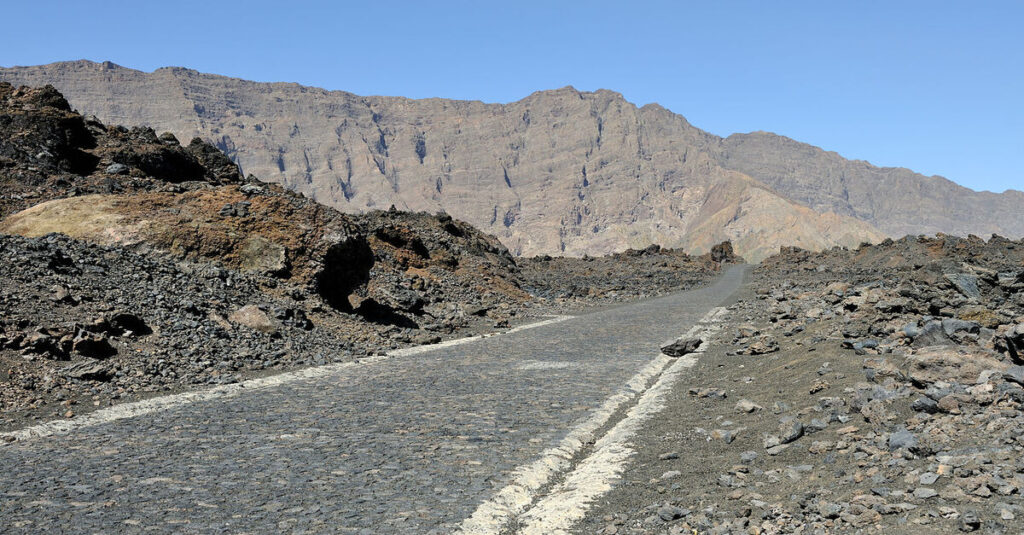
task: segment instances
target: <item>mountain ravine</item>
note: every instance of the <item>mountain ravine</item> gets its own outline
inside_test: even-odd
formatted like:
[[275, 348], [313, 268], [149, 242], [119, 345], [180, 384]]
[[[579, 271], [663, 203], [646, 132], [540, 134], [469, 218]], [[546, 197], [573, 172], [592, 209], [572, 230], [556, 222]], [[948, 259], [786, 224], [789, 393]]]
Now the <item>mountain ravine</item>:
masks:
[[683, 117], [653, 103], [639, 108], [612, 91], [581, 92], [571, 88], [538, 92], [510, 104], [357, 95], [283, 83], [258, 83], [168, 67], [147, 73], [109, 64], [80, 61], [0, 70], [0, 80], [18, 84], [54, 84], [78, 110], [112, 123], [143, 124], [187, 139], [199, 135], [224, 150], [246, 172], [278, 183], [328, 205], [353, 213], [393, 206], [403, 210], [444, 211], [498, 237], [515, 255], [597, 255], [652, 243], [703, 253], [720, 240], [732, 240], [738, 253], [755, 262], [786, 244], [815, 250], [836, 245], [850, 246], [908, 233], [935, 233], [1024, 235], [1024, 193], [977, 193], [937, 177], [924, 177], [906, 170], [878, 168], [770, 134], [738, 135], [723, 139], [691, 126]]

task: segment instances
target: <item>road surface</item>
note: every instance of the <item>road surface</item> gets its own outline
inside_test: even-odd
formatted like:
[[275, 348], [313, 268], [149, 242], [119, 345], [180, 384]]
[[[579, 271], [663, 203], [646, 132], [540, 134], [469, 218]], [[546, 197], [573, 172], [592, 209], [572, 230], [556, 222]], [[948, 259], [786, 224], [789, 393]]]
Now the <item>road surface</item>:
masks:
[[0, 531], [15, 533], [451, 533], [499, 491], [513, 482], [516, 468], [530, 464], [561, 442], [657, 357], [659, 344], [683, 333], [741, 286], [747, 267], [732, 267], [708, 287], [573, 317], [567, 320], [404, 357], [357, 365], [232, 396], [187, 403], [164, 410], [74, 430], [68, 434], [28, 439], [0, 446]]

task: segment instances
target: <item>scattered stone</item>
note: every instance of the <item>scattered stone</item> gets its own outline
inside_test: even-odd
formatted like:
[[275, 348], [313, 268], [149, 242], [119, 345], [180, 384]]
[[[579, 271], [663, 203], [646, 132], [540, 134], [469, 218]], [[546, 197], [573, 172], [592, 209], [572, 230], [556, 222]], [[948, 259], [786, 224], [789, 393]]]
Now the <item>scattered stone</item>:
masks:
[[116, 175], [123, 175], [128, 173], [129, 169], [126, 165], [119, 163], [114, 163], [109, 165], [105, 168], [105, 172], [109, 174]]
[[795, 441], [804, 435], [805, 427], [801, 422], [793, 420], [795, 421], [782, 423], [779, 428], [779, 439], [781, 444], [788, 444]]
[[728, 430], [724, 429], [716, 429], [711, 432], [710, 435], [712, 439], [721, 440], [727, 444], [731, 444], [744, 428], [742, 428]]
[[666, 504], [658, 508], [657, 514], [662, 521], [668, 522], [682, 518], [688, 515], [690, 511], [670, 504]]
[[925, 347], [943, 345], [952, 345], [953, 343], [945, 332], [940, 321], [930, 321], [924, 325], [919, 334], [913, 338], [913, 347]]
[[917, 446], [918, 443], [917, 438], [913, 433], [905, 429], [900, 429], [890, 434], [887, 441], [888, 447], [890, 451], [893, 451], [901, 449], [911, 449]]
[[972, 532], [981, 528], [982, 523], [980, 518], [976, 512], [972, 510], [964, 512], [960, 517], [958, 525], [959, 530], [965, 532]]
[[725, 390], [714, 388], [693, 388], [688, 391], [689, 395], [698, 398], [707, 398], [719, 400], [727, 399], [728, 396]]
[[829, 502], [820, 502], [818, 506], [818, 513], [823, 517], [829, 519], [834, 519], [838, 518], [842, 510], [842, 506], [838, 504]]
[[749, 400], [745, 399], [741, 399], [736, 403], [735, 408], [736, 411], [742, 413], [753, 413], [758, 411], [763, 410], [763, 407]]
[[666, 471], [661, 475], [660, 480], [665, 481], [663, 480], [668, 480], [680, 477], [683, 474], [679, 471], [673, 471]]
[[918, 412], [924, 412], [929, 414], [933, 414], [939, 411], [936, 401], [930, 398], [922, 396], [915, 400], [911, 405], [911, 409]]
[[775, 338], [770, 336], [765, 335], [760, 337], [751, 343], [746, 352], [751, 355], [758, 355], [767, 354], [779, 351], [779, 345]]

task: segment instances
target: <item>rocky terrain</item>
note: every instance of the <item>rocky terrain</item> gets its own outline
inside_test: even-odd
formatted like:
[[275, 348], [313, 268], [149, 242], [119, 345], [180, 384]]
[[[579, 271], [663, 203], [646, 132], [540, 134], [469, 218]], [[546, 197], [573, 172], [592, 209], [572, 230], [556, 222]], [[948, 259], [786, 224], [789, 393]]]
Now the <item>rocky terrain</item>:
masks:
[[[353, 360], [399, 347], [494, 330], [566, 308], [618, 301], [698, 285], [716, 274], [722, 262], [738, 261], [727, 244], [700, 258], [654, 249], [613, 259], [557, 260], [560, 270], [520, 269], [551, 261], [516, 260], [499, 241], [448, 215], [379, 210], [355, 216], [343, 214], [274, 184], [243, 175], [219, 150], [196, 138], [185, 147], [174, 136], [139, 127], [128, 129], [78, 115], [53, 87], [17, 88], [0, 82], [0, 277], [0, 403], [3, 428], [20, 425], [24, 418], [72, 417], [92, 408], [162, 392], [235, 381], [248, 376], [311, 365]], [[598, 275], [584, 281], [576, 279], [597, 264], [605, 271], [622, 264], [648, 276], [612, 287]], [[555, 291], [571, 280], [575, 285], [572, 292]]]
[[[631, 442], [637, 452], [622, 479], [576, 529], [581, 533], [1018, 533], [1024, 530], [1024, 463], [1024, 240], [939, 235], [884, 239], [850, 217], [868, 218], [850, 196], [849, 215], [818, 215], [751, 178], [713, 167], [733, 140], [683, 158], [713, 179], [695, 202], [692, 191], [675, 190], [701, 213], [680, 249], [648, 244], [606, 256], [520, 256], [531, 247], [509, 248], [521, 212], [495, 237], [441, 211], [382, 209], [345, 213], [316, 202], [318, 182], [274, 184], [247, 176], [216, 146], [143, 127], [124, 128], [79, 115], [55, 88], [0, 85], [0, 430], [24, 427], [29, 420], [76, 417], [99, 406], [308, 366], [354, 361], [401, 347], [496, 331], [545, 315], [648, 297], [707, 283], [725, 264], [743, 262], [731, 242], [715, 243], [721, 228], [738, 229], [736, 245], [761, 257], [779, 244], [766, 228], [784, 229], [790, 240], [815, 248], [870, 235], [880, 243], [813, 251], [789, 246], [766, 258], [738, 297], [727, 303], [726, 325], [711, 340], [680, 340], [662, 350], [675, 357], [706, 348], [679, 389]], [[603, 114], [616, 105], [614, 95], [562, 92], [562, 107], [528, 117], [569, 117], [601, 98], [598, 135], [634, 139], [645, 151], [657, 146], [646, 133], [630, 138]], [[635, 359], [645, 343], [620, 344], [630, 308], [585, 317], [599, 326], [582, 334]], [[527, 347], [495, 348], [494, 362], [523, 371], [571, 369], [566, 362], [527, 359], [540, 346], [558, 353], [557, 341], [533, 339]], [[521, 109], [436, 101], [430, 105], [459, 109], [465, 128], [479, 136], [488, 129], [473, 114]], [[590, 241], [558, 227], [559, 253], [580, 253], [596, 243], [621, 245], [641, 234]], [[800, 167], [784, 157], [738, 158], [735, 165], [781, 180], [778, 169]], [[802, 202], [843, 213], [841, 195], [807, 193]], [[410, 149], [426, 162], [435, 138], [426, 135]], [[474, 424], [504, 433], [491, 419], [462, 411]], [[474, 405], [477, 386], [467, 380], [461, 404]], [[458, 193], [464, 203], [489, 197], [487, 190]], [[382, 127], [376, 150], [393, 142], [394, 131]], [[587, 171], [585, 188], [613, 176]], [[526, 397], [511, 383], [501, 385], [517, 403]], [[843, 241], [819, 234], [827, 219]], [[661, 111], [618, 109], [652, 120]], [[435, 376], [460, 384], [436, 361]], [[383, 107], [369, 121], [391, 126]], [[544, 397], [542, 414], [564, 407]], [[454, 146], [445, 158], [467, 158], [469, 153]], [[501, 180], [513, 191], [515, 164]], [[753, 143], [778, 155], [769, 137]], [[468, 356], [461, 372], [480, 375]], [[534, 95], [531, 111], [554, 96]], [[611, 357], [599, 364], [633, 371]], [[462, 448], [458, 451], [496, 450], [492, 444]], [[671, 150], [645, 153], [657, 162]], [[400, 197], [376, 196], [375, 207]], [[533, 393], [549, 388], [531, 378]], [[380, 462], [364, 473], [375, 481]], [[551, 135], [555, 145], [573, 137]], [[646, 221], [633, 211], [629, 224]], [[595, 362], [584, 371], [601, 376]], [[422, 432], [445, 442], [445, 433]], [[582, 381], [583, 371], [563, 371]], [[405, 439], [419, 449], [418, 434]]]
[[619, 488], [606, 498], [583, 533], [950, 533], [954, 532], [1017, 533], [1024, 529], [1022, 437], [1024, 428], [1024, 241], [939, 236], [901, 239], [851, 250], [834, 249], [820, 254], [790, 248], [762, 263], [749, 292], [729, 308], [731, 320], [697, 366], [692, 387], [670, 401], [668, 411], [635, 443], [643, 445], [636, 467]]
[[735, 254], [729, 241], [713, 247], [711, 251], [694, 258], [680, 250], [663, 249], [655, 244], [640, 250], [630, 249], [623, 252], [601, 257], [586, 256], [582, 258], [542, 256], [518, 260], [526, 282], [524, 288], [532, 294], [569, 306], [576, 303], [586, 306], [602, 301], [618, 301], [651, 297], [676, 288], [690, 288], [707, 281], [707, 273], [716, 272], [723, 263], [743, 263], [743, 259]]
[[[254, 83], [173, 67], [145, 73], [107, 63], [71, 62], [47, 66], [1, 69], [0, 80], [37, 85], [52, 83], [66, 94], [77, 109], [114, 123], [142, 124], [186, 138], [201, 136], [222, 149], [245, 170], [349, 214], [394, 206], [405, 211], [445, 212], [499, 238], [514, 255], [596, 256], [654, 244], [703, 255], [716, 243], [731, 239], [740, 255], [755, 262], [788, 244], [816, 250], [880, 240], [887, 234], [871, 225], [887, 219], [883, 213], [870, 222], [854, 218], [878, 202], [850, 194], [859, 209], [800, 204], [778, 180], [769, 185], [724, 163], [741, 161], [742, 146], [729, 146], [728, 155], [723, 140], [690, 125], [683, 117], [654, 104], [638, 108], [613, 91], [581, 92], [571, 88], [539, 92], [509, 104], [388, 97], [368, 97], [289, 84]], [[967, 225], [977, 232], [1024, 233], [1024, 223], [1006, 206], [986, 206], [979, 217], [998, 223]], [[866, 173], [863, 180], [843, 175], [852, 191], [873, 190], [873, 178]], [[927, 212], [895, 199], [909, 217], [929, 217]], [[962, 225], [943, 230], [961, 232]]]

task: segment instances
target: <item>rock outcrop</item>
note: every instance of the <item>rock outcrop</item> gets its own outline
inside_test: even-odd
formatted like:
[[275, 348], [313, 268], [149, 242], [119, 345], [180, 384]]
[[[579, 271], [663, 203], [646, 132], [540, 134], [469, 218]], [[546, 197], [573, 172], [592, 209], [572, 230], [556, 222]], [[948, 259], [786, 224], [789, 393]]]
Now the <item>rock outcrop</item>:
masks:
[[[215, 261], [233, 269], [279, 277], [309, 288], [338, 308], [348, 308], [348, 296], [367, 283], [373, 262], [373, 252], [358, 226], [341, 214], [302, 198], [279, 191], [274, 195], [266, 188], [262, 195], [246, 195], [236, 186], [176, 193], [157, 192], [128, 195], [86, 195], [47, 201], [17, 213], [0, 222], [0, 232], [35, 237], [56, 233], [107, 245], [146, 245], [195, 261]], [[245, 213], [229, 212], [223, 207], [245, 207]]]
[[[638, 108], [613, 91], [581, 92], [571, 88], [539, 92], [509, 104], [389, 97], [367, 97], [288, 84], [254, 83], [172, 67], [146, 73], [112, 65], [81, 61], [0, 70], [0, 79], [29, 84], [52, 83], [67, 94], [76, 108], [113, 122], [149, 125], [184, 138], [199, 136], [210, 140], [249, 172], [345, 212], [355, 213], [392, 206], [409, 211], [445, 212], [499, 238], [514, 255], [597, 255], [655, 244], [700, 255], [719, 242], [731, 239], [740, 255], [755, 261], [787, 244], [816, 249], [837, 245], [851, 246], [885, 237], [855, 210], [801, 204], [788, 198], [785, 185], [774, 181], [770, 187], [726, 165], [742, 159], [723, 149], [723, 140], [690, 125], [683, 117], [654, 104]], [[1024, 233], [1022, 226], [981, 225], [978, 231], [1001, 230], [1003, 234]], [[904, 203], [906, 212], [916, 214], [916, 203]]]
[[166, 189], [179, 190], [239, 182], [242, 177], [237, 165], [216, 148], [195, 137], [188, 146], [182, 147], [174, 135], [166, 132], [159, 136], [150, 128], [138, 127], [130, 129], [120, 126], [108, 127], [94, 117], [83, 116], [73, 111], [62, 95], [51, 86], [17, 88], [0, 81], [0, 184], [5, 189], [0, 196], [0, 218], [48, 199], [93, 193], [105, 194]]

